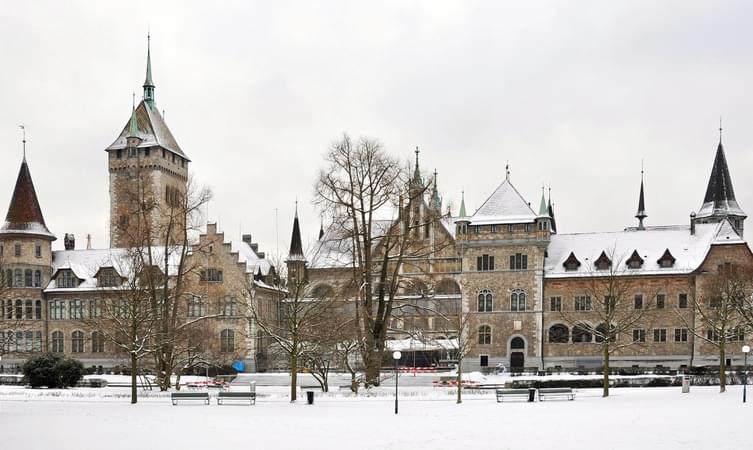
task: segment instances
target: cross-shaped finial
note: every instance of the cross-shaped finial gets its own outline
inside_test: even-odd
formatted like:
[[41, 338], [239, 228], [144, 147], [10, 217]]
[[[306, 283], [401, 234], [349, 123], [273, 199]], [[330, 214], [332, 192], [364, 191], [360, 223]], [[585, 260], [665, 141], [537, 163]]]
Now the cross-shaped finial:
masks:
[[723, 131], [722, 124], [722, 118], [720, 115], [719, 126], [719, 139], [721, 144], [722, 136], [722, 129]]
[[19, 125], [19, 126], [22, 131], [22, 136], [23, 152], [23, 159], [25, 162], [25, 146], [26, 142], [25, 133], [25, 125]]

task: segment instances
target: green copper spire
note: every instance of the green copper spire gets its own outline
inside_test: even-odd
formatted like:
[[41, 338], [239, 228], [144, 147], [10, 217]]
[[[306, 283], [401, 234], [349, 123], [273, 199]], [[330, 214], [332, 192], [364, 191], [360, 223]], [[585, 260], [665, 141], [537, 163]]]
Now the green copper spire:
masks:
[[464, 191], [462, 191], [461, 194], [461, 203], [460, 207], [459, 216], [460, 217], [462, 218], [467, 217], [465, 204], [464, 199]]
[[543, 217], [548, 217], [549, 213], [547, 203], [545, 197], [544, 191], [544, 187], [542, 185], [542, 192], [538, 216]]
[[151, 60], [150, 55], [150, 34], [148, 34], [148, 48], [147, 59], [146, 78], [145, 82], [143, 86], [144, 92], [144, 99], [149, 106], [153, 107], [155, 106], [154, 93], [154, 89], [155, 87], [152, 80]]
[[132, 113], [129, 126], [129, 132], [126, 138], [139, 138], [138, 129], [135, 106], [135, 95], [134, 93], [133, 98]]

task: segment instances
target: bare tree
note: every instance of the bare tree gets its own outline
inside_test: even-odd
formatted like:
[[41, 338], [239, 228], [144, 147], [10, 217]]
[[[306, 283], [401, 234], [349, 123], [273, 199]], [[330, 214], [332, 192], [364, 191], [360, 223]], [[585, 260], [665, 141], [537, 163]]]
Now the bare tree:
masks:
[[[571, 293], [575, 300], [575, 311], [562, 310], [561, 314], [568, 322], [573, 323], [573, 342], [582, 338], [586, 342], [591, 342], [598, 347], [602, 362], [603, 379], [602, 388], [602, 397], [609, 396], [610, 359], [613, 354], [628, 347], [641, 346], [645, 338], [645, 329], [649, 328], [654, 308], [655, 293], [634, 295], [635, 286], [625, 270], [621, 270], [616, 267], [614, 249], [608, 255], [606, 251], [596, 260], [589, 276]], [[632, 336], [632, 329], [644, 330], [643, 336]]]
[[[426, 188], [421, 181], [417, 168], [413, 180], [409, 183], [408, 172], [398, 160], [388, 155], [376, 140], [363, 138], [354, 143], [348, 135], [344, 135], [340, 140], [334, 143], [325, 158], [326, 166], [320, 173], [315, 189], [316, 202], [329, 213], [340, 228], [336, 239], [340, 240], [344, 254], [349, 254], [353, 285], [358, 287], [356, 294], [355, 322], [358, 327], [361, 356], [364, 364], [366, 384], [379, 384], [379, 376], [384, 357], [386, 335], [396, 302], [395, 298], [402, 286], [403, 277], [408, 266], [418, 269], [427, 265], [427, 257], [435, 250], [423, 232], [438, 215], [416, 215], [413, 206], [420, 206]], [[402, 199], [407, 199], [407, 207], [403, 207]]]
[[694, 323], [685, 323], [696, 337], [718, 349], [719, 359], [719, 370], [720, 392], [726, 392], [726, 359], [727, 345], [731, 342], [739, 342], [744, 340], [746, 328], [750, 327], [749, 314], [750, 297], [753, 290], [753, 280], [749, 269], [729, 264], [719, 265], [717, 273], [707, 273], [700, 275], [700, 279], [697, 287], [691, 291], [691, 296], [695, 317]]

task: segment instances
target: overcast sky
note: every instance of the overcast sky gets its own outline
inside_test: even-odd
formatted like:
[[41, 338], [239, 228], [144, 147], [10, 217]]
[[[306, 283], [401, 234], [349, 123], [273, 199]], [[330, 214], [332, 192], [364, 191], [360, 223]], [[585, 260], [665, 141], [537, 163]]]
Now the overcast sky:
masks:
[[215, 193], [209, 214], [229, 236], [250, 232], [263, 250], [275, 253], [275, 209], [279, 209], [279, 248], [288, 249], [295, 199], [299, 198], [303, 234], [314, 239], [319, 227], [319, 215], [312, 205], [312, 186], [329, 144], [344, 132], [378, 138], [389, 152], [409, 161], [417, 144], [421, 149], [421, 168], [438, 171], [441, 195], [457, 209], [464, 188], [469, 211], [475, 211], [504, 178], [505, 164], [509, 160], [512, 182], [533, 205], [538, 205], [542, 183], [552, 187], [559, 232], [610, 231], [634, 225], [641, 166], [644, 159], [648, 225], [686, 224], [690, 212], [700, 209], [717, 145], [719, 116], [723, 116], [724, 144], [738, 201], [745, 211], [753, 212], [753, 26], [753, 3], [744, 1], [650, 1], [474, 2], [406, 1], [144, 2], [33, 2], [1, 0], [0, 7], [0, 144], [0, 209], [9, 202], [21, 157], [19, 123], [28, 126], [27, 157], [48, 227], [59, 237], [53, 248], [61, 248], [64, 232], [75, 232], [80, 248], [90, 232], [95, 248], [108, 246], [109, 197], [106, 147], [114, 141], [130, 116], [131, 92], [141, 95], [145, 71], [147, 29], [151, 26], [156, 101], [179, 144], [192, 161], [190, 170]]

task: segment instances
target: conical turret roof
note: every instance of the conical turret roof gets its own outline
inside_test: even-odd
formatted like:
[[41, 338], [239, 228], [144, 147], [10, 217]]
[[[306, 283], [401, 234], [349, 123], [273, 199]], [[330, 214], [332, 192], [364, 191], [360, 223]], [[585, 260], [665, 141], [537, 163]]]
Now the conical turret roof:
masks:
[[295, 260], [305, 260], [303, 252], [301, 237], [297, 207], [294, 220], [290, 246], [288, 258], [288, 261]]
[[56, 238], [47, 228], [43, 216], [41, 208], [39, 204], [27, 162], [24, 158], [20, 168], [13, 194], [6, 217], [4, 224], [0, 230], [0, 234], [20, 234], [38, 236], [47, 238], [54, 241]]
[[747, 217], [736, 201], [733, 187], [722, 143], [720, 139], [716, 153], [703, 204], [696, 217], [700, 218], [717, 216], [724, 217], [732, 215], [737, 216]]

